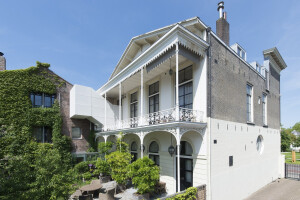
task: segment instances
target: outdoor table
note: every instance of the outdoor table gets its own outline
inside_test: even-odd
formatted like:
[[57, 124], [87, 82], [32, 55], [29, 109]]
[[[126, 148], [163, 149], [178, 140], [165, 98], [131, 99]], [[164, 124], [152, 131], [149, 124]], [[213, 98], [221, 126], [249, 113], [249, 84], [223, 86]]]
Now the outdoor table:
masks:
[[79, 189], [82, 193], [85, 192], [89, 193], [87, 194], [91, 194], [95, 193], [93, 192], [102, 188], [102, 184], [99, 182], [100, 183], [95, 183], [83, 186], [80, 188]]

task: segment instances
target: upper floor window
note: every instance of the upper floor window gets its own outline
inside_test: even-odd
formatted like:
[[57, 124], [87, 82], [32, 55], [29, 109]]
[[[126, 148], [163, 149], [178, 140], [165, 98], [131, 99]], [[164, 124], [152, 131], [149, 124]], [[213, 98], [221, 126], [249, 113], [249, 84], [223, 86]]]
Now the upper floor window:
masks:
[[267, 125], [267, 95], [263, 93], [262, 98], [262, 110], [263, 124], [266, 125]]
[[179, 72], [179, 105], [180, 107], [192, 109], [193, 107], [193, 86], [192, 77], [193, 79], [192, 72], [192, 66], [190, 66], [180, 71]]
[[54, 103], [56, 96], [57, 95], [53, 95], [42, 93], [31, 93], [30, 96], [33, 108], [34, 107], [48, 107], [46, 108], [52, 107], [52, 106]]
[[159, 82], [156, 82], [150, 85], [149, 86], [149, 113], [151, 113], [159, 111]]
[[138, 103], [137, 92], [136, 92], [132, 94], [131, 93], [130, 106], [130, 117], [132, 117], [130, 118], [137, 117], [138, 113]]
[[52, 143], [52, 129], [49, 127], [34, 127], [33, 130], [33, 135], [36, 139], [37, 142], [44, 143]]
[[77, 127], [72, 127], [72, 139], [81, 139], [82, 137], [81, 128]]
[[252, 99], [252, 86], [248, 84], [247, 85], [247, 98], [246, 96], [247, 100], [247, 121], [249, 122], [253, 122], [253, 117], [252, 119], [253, 114]]

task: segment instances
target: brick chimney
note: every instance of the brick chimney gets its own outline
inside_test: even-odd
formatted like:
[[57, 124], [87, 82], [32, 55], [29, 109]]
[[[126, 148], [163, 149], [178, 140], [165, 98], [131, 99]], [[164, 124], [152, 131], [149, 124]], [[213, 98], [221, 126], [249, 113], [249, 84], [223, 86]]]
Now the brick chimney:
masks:
[[224, 6], [224, 2], [222, 1], [218, 3], [219, 18], [216, 22], [216, 28], [217, 36], [223, 40], [223, 42], [229, 46], [229, 23], [227, 21], [227, 13], [225, 12], [223, 12]]
[[0, 71], [2, 71], [6, 70], [6, 60], [4, 56], [2, 55], [4, 55], [1, 51], [0, 54]]

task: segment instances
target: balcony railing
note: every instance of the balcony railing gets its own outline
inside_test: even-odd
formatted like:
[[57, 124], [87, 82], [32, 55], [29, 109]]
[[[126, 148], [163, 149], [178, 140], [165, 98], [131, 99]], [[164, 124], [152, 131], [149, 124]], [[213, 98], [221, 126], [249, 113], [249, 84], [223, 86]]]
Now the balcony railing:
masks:
[[102, 129], [102, 131], [111, 131], [119, 129], [134, 128], [139, 126], [152, 125], [162, 124], [172, 122], [178, 121], [181, 122], [203, 122], [203, 112], [201, 111], [184, 108], [179, 108], [179, 120], [176, 120], [176, 108], [172, 108], [164, 110], [147, 114], [146, 115], [132, 118], [125, 119], [120, 121], [118, 121], [114, 124], [107, 125], [107, 126]]

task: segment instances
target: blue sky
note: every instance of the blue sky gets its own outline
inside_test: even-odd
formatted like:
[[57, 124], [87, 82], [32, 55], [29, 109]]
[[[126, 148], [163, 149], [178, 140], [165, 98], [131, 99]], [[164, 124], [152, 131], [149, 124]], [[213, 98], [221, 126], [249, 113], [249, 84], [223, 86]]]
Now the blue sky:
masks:
[[[217, 5], [219, 1], [211, 0], [153, 0], [149, 1], [133, 0], [122, 1], [112, 0], [107, 1], [91, 0], [1, 0], [0, 25], [0, 51], [4, 53], [7, 60], [7, 69], [20, 69], [35, 65], [36, 61], [51, 63], [51, 69], [71, 83], [85, 85], [97, 89], [106, 82], [130, 40], [134, 36], [199, 15], [201, 20], [215, 31], [215, 22], [218, 18]], [[281, 120], [284, 127], [290, 127], [300, 120], [300, 72], [299, 68], [300, 58], [299, 54], [300, 18], [300, 5], [298, 0], [253, 0], [249, 1], [241, 0], [225, 0], [225, 10], [228, 14], [228, 20], [230, 24], [230, 44], [237, 42], [247, 51], [247, 61], [255, 60], [262, 64], [263, 58], [262, 51], [269, 48], [276, 46], [289, 67], [281, 73], [281, 93], [282, 97], [281, 106]]]

